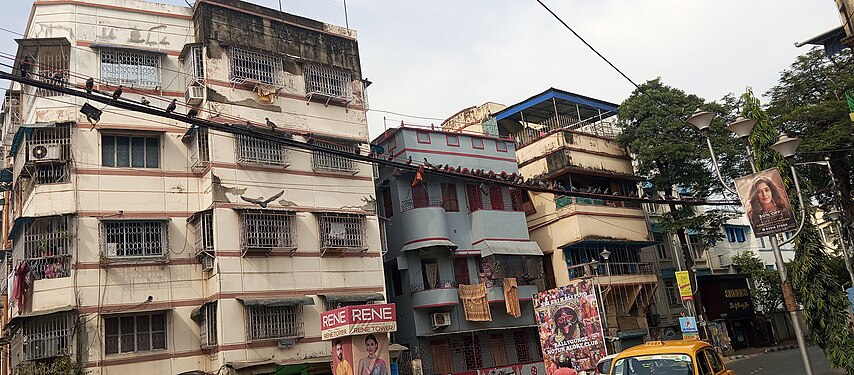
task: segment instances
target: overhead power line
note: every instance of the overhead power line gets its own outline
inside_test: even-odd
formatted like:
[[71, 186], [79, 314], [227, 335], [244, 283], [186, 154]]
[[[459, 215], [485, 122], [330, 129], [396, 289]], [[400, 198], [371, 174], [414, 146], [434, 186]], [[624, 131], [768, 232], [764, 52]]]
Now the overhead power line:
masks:
[[[182, 114], [168, 113], [163, 110], [122, 99], [114, 100], [109, 96], [98, 94], [88, 94], [83, 90], [73, 89], [34, 79], [0, 71], [0, 78], [43, 89], [83, 98], [118, 108], [174, 120], [186, 123], [192, 126], [205, 127], [225, 133], [248, 136], [277, 143], [292, 148], [322, 152], [358, 161], [388, 166], [410, 171], [415, 171], [423, 167], [358, 153], [351, 153], [295, 140], [288, 134], [244, 124], [227, 124], [196, 118], [190, 118]], [[425, 174], [505, 186], [529, 191], [576, 197], [629, 202], [667, 204], [678, 204], [695, 206], [706, 205], [731, 205], [739, 203], [734, 201], [659, 199], [650, 199], [569, 191], [509, 182], [497, 179], [428, 168], [424, 168]]]

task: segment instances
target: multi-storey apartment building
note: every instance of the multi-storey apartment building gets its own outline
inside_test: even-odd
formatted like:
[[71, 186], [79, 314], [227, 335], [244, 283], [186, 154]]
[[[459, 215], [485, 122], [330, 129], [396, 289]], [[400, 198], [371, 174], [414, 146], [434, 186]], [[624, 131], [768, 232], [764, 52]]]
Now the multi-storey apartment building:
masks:
[[[90, 121], [79, 112], [86, 99], [13, 83], [4, 103], [4, 144], [9, 168], [3, 172], [5, 199], [3, 238], [9, 249], [6, 260], [4, 332], [9, 344], [2, 360], [13, 369], [68, 356], [91, 374], [272, 373], [297, 363], [302, 371], [329, 372], [330, 346], [320, 340], [319, 313], [342, 305], [384, 300], [381, 246], [371, 166], [328, 153], [307, 151], [256, 138], [204, 129], [162, 117], [96, 105], [101, 121]], [[368, 144], [364, 90], [355, 31], [235, 0], [201, 0], [192, 8], [132, 0], [36, 1], [19, 46], [16, 73], [60, 85], [82, 88], [88, 76], [94, 78], [94, 95], [111, 95], [119, 84], [125, 90], [120, 98], [162, 109], [175, 99], [180, 114], [192, 106], [211, 121], [254, 125], [270, 134], [355, 153]]]
[[652, 243], [641, 204], [610, 199], [615, 196], [638, 197], [637, 178], [633, 173], [630, 157], [613, 139], [619, 131], [614, 122], [618, 105], [552, 88], [521, 102], [509, 106], [493, 115], [500, 134], [510, 134], [515, 141], [521, 174], [527, 178], [539, 179], [554, 187], [568, 191], [594, 194], [597, 198], [583, 198], [545, 193], [532, 193], [533, 208], [526, 217], [531, 237], [544, 250], [547, 280], [553, 280], [555, 285], [565, 285], [572, 279], [591, 277], [601, 286], [607, 318], [605, 332], [615, 350], [642, 343], [648, 333], [647, 312], [656, 288], [655, 266], [648, 257], [642, 255], [642, 249]]
[[[465, 177], [470, 174], [497, 175], [518, 173], [514, 145], [511, 140], [476, 132], [464, 132], [402, 126], [387, 131], [373, 141], [389, 157], [416, 165], [425, 165], [426, 172], [407, 171], [396, 168], [380, 168], [377, 180], [377, 196], [386, 227], [388, 250], [384, 257], [389, 301], [397, 303], [399, 325], [394, 337], [396, 342], [407, 344], [414, 356], [421, 357], [425, 374], [513, 372], [529, 374], [535, 366], [544, 371], [531, 300], [542, 280], [542, 252], [535, 242], [530, 241], [525, 223], [526, 191]], [[482, 295], [468, 295], [469, 285], [479, 285]], [[430, 170], [453, 171], [445, 176], [430, 174]]]

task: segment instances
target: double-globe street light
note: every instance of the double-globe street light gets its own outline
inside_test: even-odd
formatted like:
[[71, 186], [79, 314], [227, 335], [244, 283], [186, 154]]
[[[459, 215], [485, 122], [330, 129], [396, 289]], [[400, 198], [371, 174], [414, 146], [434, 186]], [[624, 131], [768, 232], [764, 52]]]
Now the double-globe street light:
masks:
[[[793, 290], [781, 252], [780, 247], [794, 240], [803, 227], [806, 216], [806, 208], [804, 204], [802, 194], [794, 164], [790, 162], [790, 167], [794, 184], [798, 195], [800, 216], [800, 224], [795, 234], [790, 238], [782, 243], [778, 243], [776, 234], [769, 235], [769, 240], [775, 257], [776, 265], [781, 277], [782, 290], [786, 308], [791, 318], [796, 337], [807, 375], [813, 375], [813, 371], [800, 321], [798, 309]], [[723, 187], [730, 192], [737, 195], [736, 190], [730, 187], [723, 178], [708, 132], [712, 120], [717, 114], [698, 110], [686, 121], [699, 129], [705, 138], [716, 173]], [[757, 172], [749, 139], [752, 130], [757, 121], [739, 116], [734, 122], [728, 125], [727, 129], [741, 139], [746, 147], [748, 159], [753, 173]], [[801, 140], [782, 133], [777, 142], [770, 147], [781, 154], [786, 160], [790, 160], [795, 154]]]

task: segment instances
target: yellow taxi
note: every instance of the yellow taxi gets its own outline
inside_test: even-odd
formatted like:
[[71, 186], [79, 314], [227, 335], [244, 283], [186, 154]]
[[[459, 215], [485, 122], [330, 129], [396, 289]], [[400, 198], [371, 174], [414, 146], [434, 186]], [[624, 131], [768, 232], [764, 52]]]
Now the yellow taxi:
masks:
[[702, 341], [692, 340], [673, 340], [671, 341], [651, 341], [639, 346], [632, 347], [621, 352], [613, 359], [610, 374], [615, 375], [735, 375], [734, 371], [727, 369], [721, 357], [710, 344]]

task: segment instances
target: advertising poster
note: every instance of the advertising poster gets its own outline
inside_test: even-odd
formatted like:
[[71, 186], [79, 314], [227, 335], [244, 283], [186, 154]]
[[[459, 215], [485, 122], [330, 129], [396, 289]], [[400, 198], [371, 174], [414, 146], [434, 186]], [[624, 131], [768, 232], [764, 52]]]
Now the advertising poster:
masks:
[[780, 174], [776, 167], [736, 179], [737, 191], [751, 226], [757, 238], [784, 232], [798, 228], [797, 227], [787, 193]]
[[538, 326], [538, 331], [544, 356], [544, 365], [547, 375], [553, 374], [562, 358], [572, 363], [572, 367], [577, 371], [589, 371], [595, 369], [597, 363], [606, 353], [595, 286], [587, 280], [579, 280], [569, 285], [541, 292], [534, 296], [534, 310]]
[[698, 329], [695, 317], [679, 317], [680, 328], [683, 333], [694, 333], [698, 332]]
[[[354, 360], [354, 375], [390, 375], [389, 362], [389, 343], [387, 334], [383, 333], [376, 334], [358, 335], [349, 337], [352, 341], [352, 352]], [[341, 375], [336, 373], [335, 375]]]
[[688, 271], [676, 271], [675, 274], [679, 291], [682, 301], [691, 300], [693, 299], [693, 291], [691, 285], [690, 277]]
[[353, 368], [353, 354], [351, 341], [351, 337], [343, 337], [332, 340], [332, 367], [334, 375], [354, 375]]

